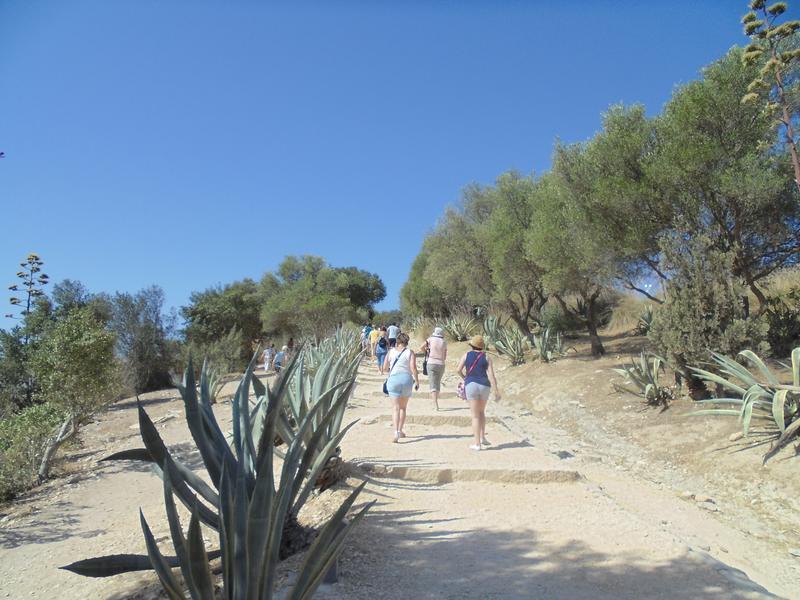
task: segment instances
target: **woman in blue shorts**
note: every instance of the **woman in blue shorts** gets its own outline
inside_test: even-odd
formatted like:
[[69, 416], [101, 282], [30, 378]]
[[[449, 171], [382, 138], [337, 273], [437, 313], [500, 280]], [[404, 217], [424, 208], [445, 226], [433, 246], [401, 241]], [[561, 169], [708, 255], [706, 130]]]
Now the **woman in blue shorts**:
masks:
[[484, 351], [484, 341], [482, 336], [476, 335], [470, 340], [469, 344], [472, 349], [462, 357], [458, 366], [458, 373], [464, 379], [466, 398], [471, 408], [474, 444], [469, 447], [473, 450], [481, 450], [483, 445], [489, 444], [485, 436], [485, 410], [491, 390], [494, 389], [495, 400], [500, 401], [501, 397], [496, 380], [491, 359]]
[[394, 435], [393, 442], [397, 443], [400, 438], [407, 437], [403, 430], [406, 417], [407, 404], [412, 394], [412, 388], [419, 390], [419, 379], [417, 370], [415, 353], [408, 347], [409, 337], [406, 333], [400, 333], [397, 338], [396, 347], [390, 349], [382, 365], [381, 373], [389, 373], [386, 384], [388, 393], [393, 402], [393, 417]]

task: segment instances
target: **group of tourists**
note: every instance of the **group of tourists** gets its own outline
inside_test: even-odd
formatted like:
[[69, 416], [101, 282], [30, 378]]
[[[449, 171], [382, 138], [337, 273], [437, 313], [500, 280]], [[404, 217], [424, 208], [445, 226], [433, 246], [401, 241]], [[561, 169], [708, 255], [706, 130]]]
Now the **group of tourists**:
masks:
[[364, 326], [361, 332], [361, 341], [362, 347], [367, 357], [372, 358], [374, 357], [379, 371], [381, 371], [386, 357], [390, 349], [396, 347], [401, 330], [397, 323], [393, 322], [389, 326], [374, 327], [371, 323]]
[[269, 373], [270, 372], [280, 373], [282, 368], [287, 364], [289, 359], [294, 351], [294, 340], [291, 336], [286, 344], [281, 347], [280, 351], [276, 351], [275, 344], [268, 342], [263, 352], [263, 357], [264, 370]]
[[[381, 328], [381, 332], [376, 339], [378, 347], [386, 329], [387, 348], [383, 355], [376, 353], [379, 371], [387, 376], [384, 389], [393, 402], [392, 420], [394, 429], [393, 442], [397, 443], [406, 436], [404, 429], [408, 403], [414, 390], [419, 390], [419, 373], [417, 367], [417, 354], [409, 346], [410, 337], [396, 328], [395, 338], [389, 337], [389, 328]], [[463, 380], [459, 387], [459, 396], [468, 402], [471, 410], [474, 441], [468, 448], [478, 451], [490, 444], [485, 435], [486, 416], [485, 411], [492, 389], [497, 402], [501, 397], [494, 372], [492, 359], [486, 354], [483, 336], [475, 335], [469, 341], [470, 350], [461, 357], [456, 371]], [[447, 345], [441, 327], [436, 327], [420, 348], [419, 353], [424, 356], [423, 369], [428, 376], [431, 397], [437, 410], [447, 355]]]

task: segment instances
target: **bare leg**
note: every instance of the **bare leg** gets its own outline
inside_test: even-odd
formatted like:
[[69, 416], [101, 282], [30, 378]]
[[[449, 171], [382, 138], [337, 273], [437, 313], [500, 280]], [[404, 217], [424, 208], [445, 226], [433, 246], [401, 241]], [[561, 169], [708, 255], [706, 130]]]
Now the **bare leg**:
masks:
[[439, 392], [434, 390], [431, 394], [434, 404], [436, 410], [439, 411], [439, 403], [438, 405]]
[[407, 406], [409, 398], [397, 398], [398, 414], [398, 420], [397, 427], [396, 431], [403, 433], [404, 426], [406, 418], [407, 410]]
[[470, 400], [469, 402], [472, 415], [472, 424], [474, 439], [474, 446], [481, 446], [481, 441], [485, 427], [485, 412], [486, 400]]
[[393, 405], [392, 419], [393, 427], [393, 436], [395, 442], [398, 438], [398, 433], [400, 430], [400, 398], [392, 397]]

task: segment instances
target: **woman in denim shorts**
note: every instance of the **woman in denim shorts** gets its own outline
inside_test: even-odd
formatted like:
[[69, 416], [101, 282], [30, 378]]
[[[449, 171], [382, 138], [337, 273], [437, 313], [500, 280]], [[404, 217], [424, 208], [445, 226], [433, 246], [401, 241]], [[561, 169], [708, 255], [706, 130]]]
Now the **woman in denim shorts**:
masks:
[[397, 338], [396, 347], [390, 349], [383, 363], [381, 373], [388, 373], [388, 378], [386, 382], [387, 391], [393, 403], [394, 443], [398, 442], [400, 438], [407, 437], [403, 430], [406, 417], [407, 404], [412, 394], [412, 388], [419, 390], [419, 379], [417, 370], [415, 353], [408, 347], [409, 337], [406, 333], [400, 333]]
[[495, 400], [500, 401], [501, 397], [496, 380], [491, 359], [484, 351], [484, 341], [482, 336], [476, 335], [470, 340], [469, 344], [472, 349], [462, 357], [458, 366], [458, 373], [464, 380], [466, 397], [471, 409], [474, 444], [470, 445], [470, 449], [480, 451], [483, 445], [488, 445], [489, 443], [485, 436], [485, 410], [491, 390], [494, 389]]

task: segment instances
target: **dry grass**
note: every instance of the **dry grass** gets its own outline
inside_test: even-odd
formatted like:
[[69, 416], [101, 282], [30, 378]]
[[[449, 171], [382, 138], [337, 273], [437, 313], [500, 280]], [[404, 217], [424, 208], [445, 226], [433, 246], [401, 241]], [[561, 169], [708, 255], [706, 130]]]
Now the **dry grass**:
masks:
[[800, 288], [800, 267], [790, 267], [776, 272], [769, 276], [765, 281], [763, 286], [768, 297], [782, 297], [794, 289]]
[[611, 319], [609, 323], [603, 331], [604, 335], [617, 335], [633, 331], [637, 327], [640, 317], [648, 305], [657, 310], [658, 304], [647, 299], [642, 296], [635, 294], [626, 293], [620, 295], [619, 299], [613, 310]]

